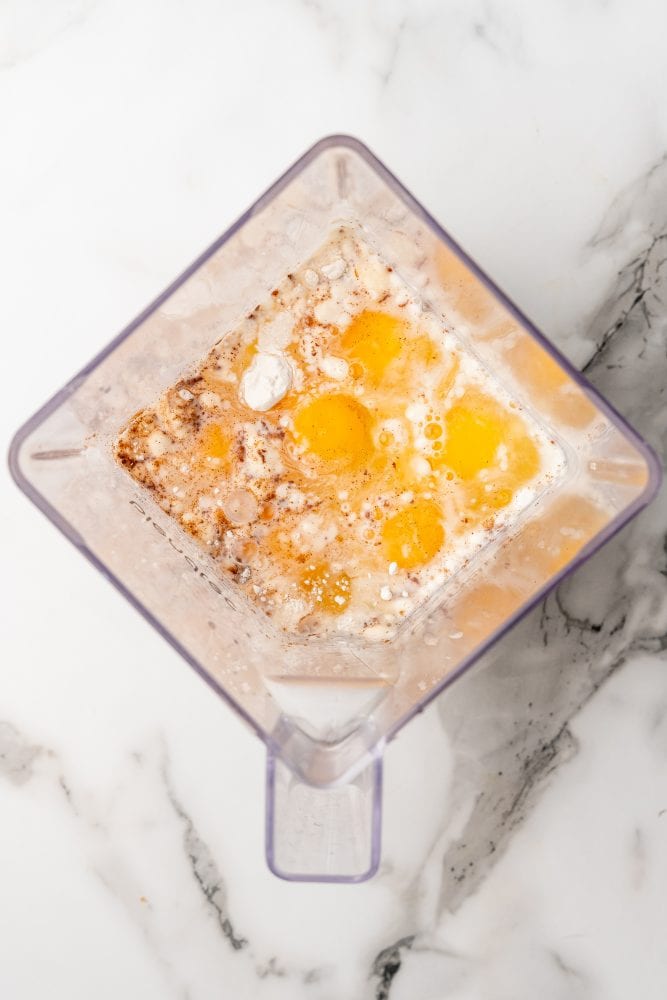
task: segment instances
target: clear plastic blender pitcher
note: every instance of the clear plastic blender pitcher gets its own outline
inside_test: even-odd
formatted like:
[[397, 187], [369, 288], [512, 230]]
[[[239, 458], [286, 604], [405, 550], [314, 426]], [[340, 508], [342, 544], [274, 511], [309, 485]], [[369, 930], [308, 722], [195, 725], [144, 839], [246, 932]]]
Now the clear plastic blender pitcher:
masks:
[[[31, 499], [257, 733], [267, 746], [266, 853], [271, 870], [284, 879], [353, 882], [371, 877], [380, 859], [382, 756], [384, 745], [424, 706], [467, 669], [555, 584], [603, 543], [654, 496], [661, 475], [656, 460], [646, 444], [519, 312], [361, 142], [335, 135], [317, 143], [154, 302], [18, 431], [9, 459], [17, 483]], [[214, 561], [114, 462], [113, 443], [131, 414], [152, 403], [284, 278], [307, 260], [340, 224], [359, 226], [367, 241], [458, 336], [488, 372], [511, 392], [563, 451], [563, 472], [519, 516], [405, 622], [391, 641], [305, 640], [279, 633], [217, 570]]]

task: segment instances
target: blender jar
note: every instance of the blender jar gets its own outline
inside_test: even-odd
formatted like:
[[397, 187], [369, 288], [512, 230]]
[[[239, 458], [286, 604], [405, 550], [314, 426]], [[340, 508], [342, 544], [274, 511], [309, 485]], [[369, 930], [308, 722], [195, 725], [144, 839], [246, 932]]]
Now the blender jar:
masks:
[[[125, 596], [221, 697], [246, 720], [267, 746], [266, 852], [271, 871], [286, 879], [355, 882], [372, 876], [380, 860], [382, 751], [386, 741], [471, 664], [551, 588], [650, 501], [659, 486], [660, 468], [647, 445], [494, 285], [361, 142], [346, 136], [331, 136], [317, 143], [135, 320], [19, 430], [10, 448], [10, 468], [20, 488]], [[276, 631], [220, 574], [213, 560], [115, 462], [112, 446], [131, 414], [151, 404], [289, 273], [302, 265], [340, 224], [358, 227], [367, 241], [452, 331], [493, 377], [511, 393], [561, 448], [564, 464], [558, 478], [405, 622], [390, 641], [378, 643], [332, 640], [298, 641]]]

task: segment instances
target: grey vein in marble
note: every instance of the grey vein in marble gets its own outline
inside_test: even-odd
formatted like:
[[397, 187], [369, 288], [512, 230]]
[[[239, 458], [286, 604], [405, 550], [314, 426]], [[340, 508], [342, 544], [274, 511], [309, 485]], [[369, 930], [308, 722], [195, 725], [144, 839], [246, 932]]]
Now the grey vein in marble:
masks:
[[482, 4], [480, 10], [471, 25], [474, 39], [486, 44], [499, 58], [509, 57], [519, 66], [526, 68], [528, 64], [522, 35], [520, 19], [513, 21], [506, 8], [499, 9], [494, 5], [486, 0]]
[[558, 951], [551, 949], [549, 954], [559, 972], [563, 974], [566, 979], [570, 981], [569, 988], [576, 992], [568, 994], [572, 999], [578, 995], [581, 995], [581, 988], [585, 988], [588, 983], [587, 977], [579, 970], [566, 961]]
[[43, 747], [30, 743], [27, 739], [12, 723], [5, 721], [0, 721], [0, 774], [16, 785], [22, 785], [29, 781], [33, 774], [33, 764], [37, 757], [45, 752]]
[[375, 1000], [388, 1000], [391, 983], [400, 969], [402, 960], [402, 950], [412, 948], [415, 936], [410, 935], [400, 939], [383, 950], [378, 954], [373, 963], [371, 977], [376, 980]]
[[236, 934], [228, 915], [225, 884], [211, 850], [198, 833], [192, 819], [176, 795], [170, 777], [167, 762], [163, 768], [163, 777], [169, 801], [176, 815], [183, 825], [183, 845], [195, 882], [214, 914], [224, 936], [234, 950], [240, 950], [248, 944], [247, 939]]
[[407, 25], [408, 19], [406, 15], [400, 20], [395, 29], [390, 32], [390, 47], [385, 66], [379, 73], [381, 84], [383, 89], [387, 87], [392, 77], [394, 72]]

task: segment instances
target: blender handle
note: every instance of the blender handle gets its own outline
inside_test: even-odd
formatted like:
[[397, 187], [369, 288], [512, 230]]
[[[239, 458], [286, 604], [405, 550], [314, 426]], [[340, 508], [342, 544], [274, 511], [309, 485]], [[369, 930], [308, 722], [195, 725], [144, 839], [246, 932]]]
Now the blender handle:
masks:
[[382, 765], [381, 751], [377, 750], [365, 768], [345, 783], [322, 786], [309, 784], [296, 775], [281, 758], [269, 748], [267, 760], [266, 809], [266, 858], [269, 869], [277, 876], [288, 881], [350, 883], [362, 882], [374, 875], [379, 867], [381, 835]]

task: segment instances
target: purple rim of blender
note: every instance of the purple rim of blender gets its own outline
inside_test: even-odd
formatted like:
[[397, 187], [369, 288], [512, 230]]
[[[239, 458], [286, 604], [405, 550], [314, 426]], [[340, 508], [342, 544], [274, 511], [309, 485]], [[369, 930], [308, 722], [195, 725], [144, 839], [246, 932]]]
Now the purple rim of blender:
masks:
[[[279, 755], [280, 749], [270, 734], [265, 732], [241, 705], [214, 680], [160, 620], [155, 617], [122, 582], [87, 546], [76, 530], [25, 477], [19, 466], [18, 455], [23, 442], [83, 381], [90, 373], [254, 215], [260, 211], [305, 168], [324, 151], [333, 147], [344, 147], [357, 153], [386, 183], [399, 198], [456, 254], [491, 293], [593, 401], [644, 457], [649, 470], [648, 482], [641, 495], [615, 517], [562, 568], [490, 635], [448, 675], [400, 718], [378, 742], [380, 746], [394, 737], [400, 729], [459, 677], [567, 576], [611, 538], [656, 496], [662, 477], [662, 469], [656, 454], [623, 417], [547, 339], [478, 266], [363, 142], [351, 136], [342, 134], [327, 136], [316, 143], [298, 159], [216, 240], [100, 352], [30, 418], [17, 431], [11, 443], [8, 458], [10, 471], [17, 485], [26, 495], [190, 665], [208, 685], [242, 717], [267, 746], [270, 755]], [[379, 860], [380, 832], [374, 816], [371, 855]], [[354, 879], [344, 876], [328, 876], [320, 880], [334, 882], [362, 881], [375, 873], [372, 867], [367, 873]], [[369, 763], [367, 757], [350, 768], [340, 781], [349, 780]], [[376, 763], [374, 795], [380, 791], [381, 772]], [[267, 859], [274, 853], [271, 836], [267, 840]], [[283, 874], [290, 881], [304, 881], [304, 876]]]

